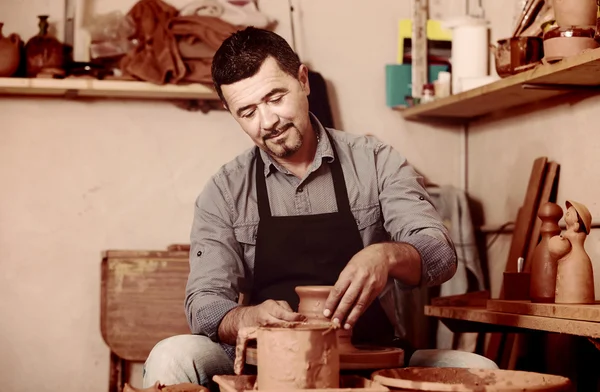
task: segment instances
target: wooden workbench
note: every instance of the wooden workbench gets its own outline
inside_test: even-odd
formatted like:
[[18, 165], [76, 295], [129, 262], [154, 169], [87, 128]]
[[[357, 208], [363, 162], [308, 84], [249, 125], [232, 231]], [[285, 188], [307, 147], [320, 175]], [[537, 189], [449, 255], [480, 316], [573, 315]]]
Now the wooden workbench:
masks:
[[[569, 318], [569, 312], [560, 312], [550, 310], [555, 307], [551, 304], [543, 305], [539, 308], [547, 307], [549, 311], [532, 311], [529, 304], [514, 302], [519, 305], [515, 312], [497, 311], [503, 307], [497, 305], [508, 301], [489, 300], [486, 305], [468, 306], [444, 305], [435, 305], [425, 306], [425, 315], [437, 317], [454, 332], [523, 332], [522, 330], [534, 330], [569, 334], [596, 339], [600, 338], [600, 326], [596, 312], [588, 311], [578, 313], [577, 317]], [[582, 309], [597, 306], [600, 312], [600, 305], [581, 305]], [[573, 308], [579, 305], [568, 305]], [[528, 312], [536, 314], [523, 314]]]

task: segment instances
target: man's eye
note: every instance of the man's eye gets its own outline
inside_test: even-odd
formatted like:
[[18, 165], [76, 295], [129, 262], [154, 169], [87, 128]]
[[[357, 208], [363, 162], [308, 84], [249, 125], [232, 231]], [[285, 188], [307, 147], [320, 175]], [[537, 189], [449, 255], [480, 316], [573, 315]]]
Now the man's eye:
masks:
[[270, 103], [271, 102], [272, 103], [276, 103], [280, 102], [283, 98], [283, 96], [281, 96], [271, 99]]
[[250, 118], [254, 115], [255, 111], [256, 110], [252, 110], [252, 111], [247, 112], [242, 115], [242, 117], [246, 118]]

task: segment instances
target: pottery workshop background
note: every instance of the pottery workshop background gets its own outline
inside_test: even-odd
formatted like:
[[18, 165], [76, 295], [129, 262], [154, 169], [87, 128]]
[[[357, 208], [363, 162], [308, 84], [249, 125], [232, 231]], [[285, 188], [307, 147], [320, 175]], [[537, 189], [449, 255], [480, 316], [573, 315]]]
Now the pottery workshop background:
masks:
[[[167, 102], [102, 100], [97, 102], [5, 97], [0, 98], [0, 270], [0, 380], [5, 391], [106, 391], [108, 384], [109, 351], [100, 334], [99, 315], [101, 250], [109, 249], [164, 249], [168, 244], [188, 242], [195, 198], [207, 180], [222, 164], [252, 144], [227, 112], [186, 112]], [[486, 226], [494, 227], [515, 219], [518, 207], [522, 204], [533, 159], [544, 154], [561, 165], [558, 202], [562, 207], [567, 197], [586, 204], [595, 219], [600, 217], [600, 183], [596, 172], [599, 162], [600, 134], [593, 122], [600, 110], [600, 96], [490, 123], [472, 123], [468, 129], [403, 122], [401, 115], [385, 106], [385, 64], [396, 62], [398, 20], [411, 17], [410, 2], [394, 0], [356, 1], [350, 7], [348, 0], [294, 0], [297, 49], [302, 59], [327, 79], [337, 127], [352, 133], [372, 133], [399, 149], [430, 181], [464, 188], [483, 205]], [[65, 1], [51, 0], [5, 0], [0, 2], [4, 34], [18, 33], [25, 41], [37, 32], [37, 15], [47, 14], [61, 38]], [[511, 34], [515, 0], [483, 0], [483, 6], [491, 27], [491, 42]], [[497, 296], [510, 242], [510, 234], [503, 234], [489, 250], [492, 295]], [[258, 8], [279, 21], [277, 32], [291, 38], [287, 0], [260, 0]], [[134, 0], [89, 0], [87, 6], [92, 12], [128, 11]], [[585, 244], [594, 263], [597, 286], [600, 281], [600, 234], [594, 229]], [[459, 1], [430, 1], [443, 18], [463, 11]], [[86, 33], [77, 27], [77, 51]], [[139, 365], [133, 373], [133, 385], [139, 385]], [[171, 5], [181, 8], [188, 0], [170, 1]]]

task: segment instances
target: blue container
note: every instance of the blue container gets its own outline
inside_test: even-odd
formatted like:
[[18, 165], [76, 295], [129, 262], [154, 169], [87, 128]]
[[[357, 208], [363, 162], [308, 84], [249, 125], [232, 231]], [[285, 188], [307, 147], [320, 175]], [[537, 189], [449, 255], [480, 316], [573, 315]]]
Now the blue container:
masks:
[[[405, 106], [409, 106], [405, 98], [412, 96], [412, 68], [411, 64], [386, 64], [386, 104], [388, 107]], [[433, 83], [433, 81], [437, 80], [439, 72], [448, 71], [450, 66], [444, 65], [430, 65], [428, 75], [428, 83]]]

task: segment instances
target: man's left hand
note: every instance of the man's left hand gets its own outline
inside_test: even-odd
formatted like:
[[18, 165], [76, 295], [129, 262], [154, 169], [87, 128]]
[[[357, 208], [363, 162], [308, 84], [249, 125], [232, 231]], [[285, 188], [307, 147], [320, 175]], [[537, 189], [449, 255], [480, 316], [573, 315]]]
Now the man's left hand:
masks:
[[341, 325], [346, 329], [352, 328], [362, 314], [382, 291], [388, 279], [389, 269], [389, 262], [386, 254], [381, 244], [374, 244], [363, 249], [352, 258], [340, 274], [337, 281], [326, 300], [324, 313], [325, 317], [330, 317], [334, 323]]

